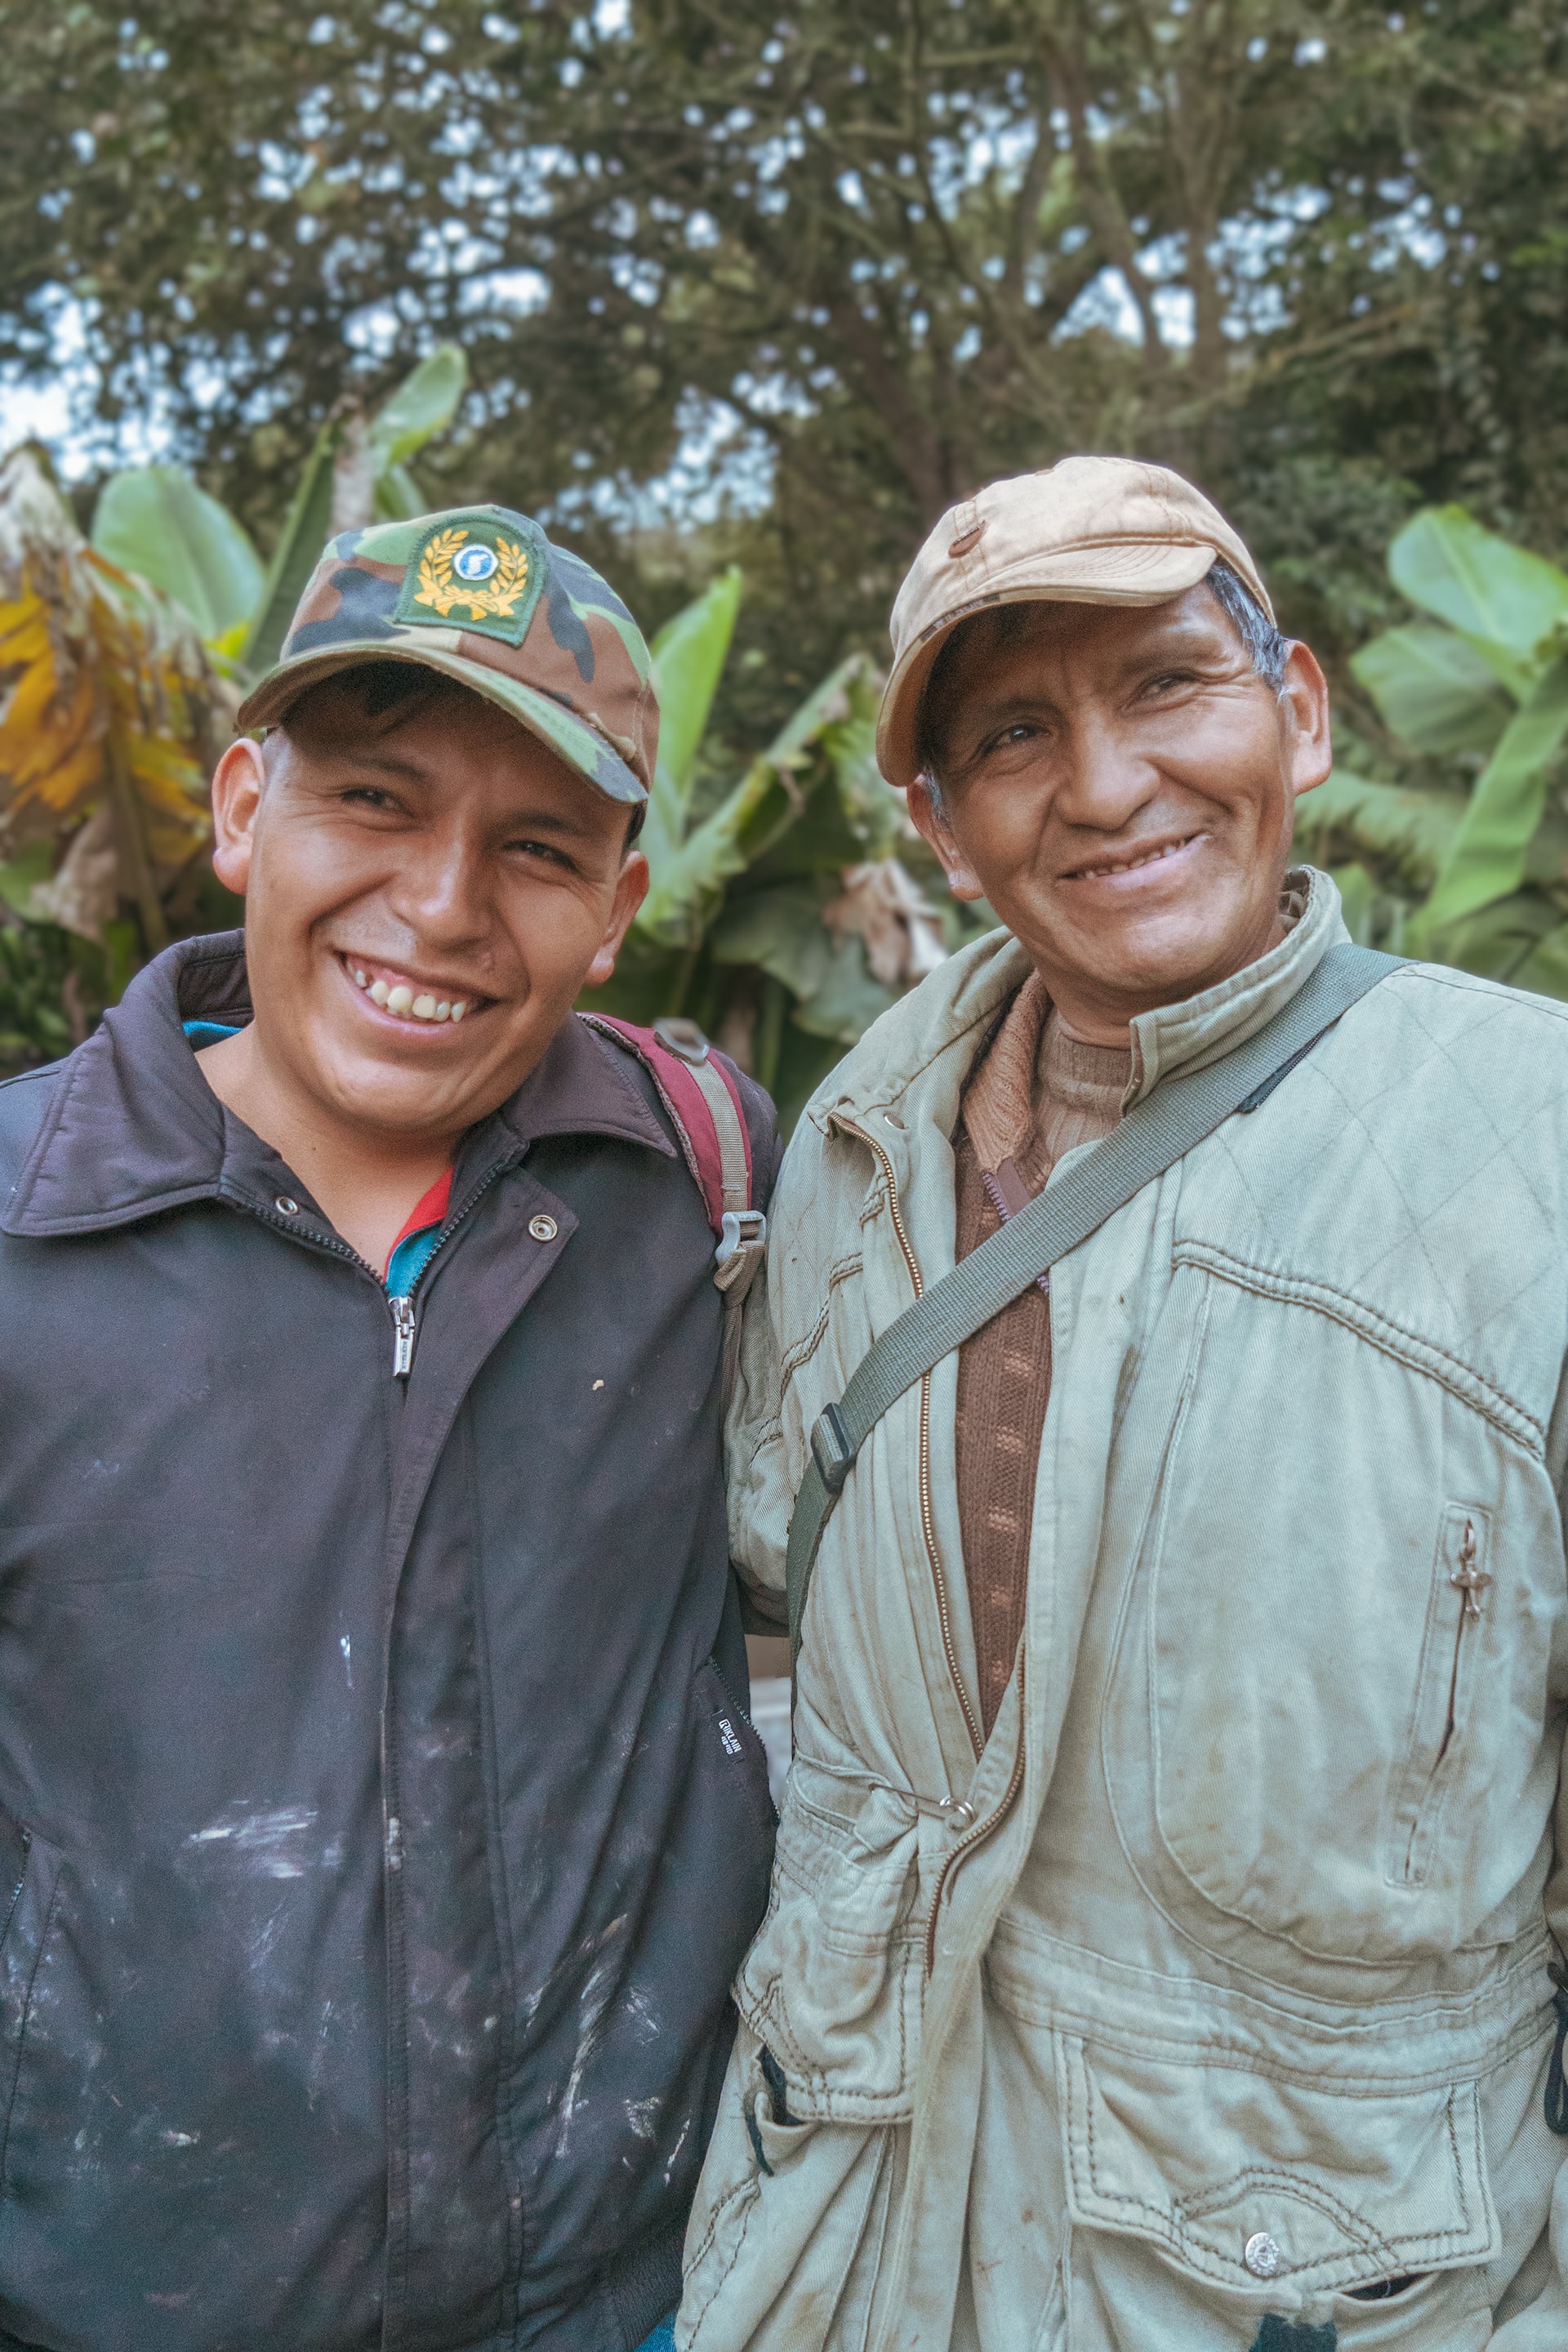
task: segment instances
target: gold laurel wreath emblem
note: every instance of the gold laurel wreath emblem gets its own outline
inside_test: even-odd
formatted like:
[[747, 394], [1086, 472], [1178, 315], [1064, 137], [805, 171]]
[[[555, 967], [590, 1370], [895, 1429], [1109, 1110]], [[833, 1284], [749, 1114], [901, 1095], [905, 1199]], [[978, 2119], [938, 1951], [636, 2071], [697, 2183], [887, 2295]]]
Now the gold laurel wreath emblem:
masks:
[[458, 581], [452, 570], [453, 558], [469, 537], [460, 526], [439, 533], [429, 542], [421, 559], [418, 579], [418, 596], [445, 620], [455, 607], [462, 607], [476, 618], [510, 616], [528, 584], [529, 559], [525, 546], [499, 536], [496, 543], [497, 569], [490, 582], [482, 587]]

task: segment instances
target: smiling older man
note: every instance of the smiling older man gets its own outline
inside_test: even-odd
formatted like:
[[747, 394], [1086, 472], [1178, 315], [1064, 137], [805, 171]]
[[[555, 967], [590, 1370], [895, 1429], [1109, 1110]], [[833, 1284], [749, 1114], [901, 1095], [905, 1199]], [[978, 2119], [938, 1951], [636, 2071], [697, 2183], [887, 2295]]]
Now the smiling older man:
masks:
[[1313, 656], [1280, 636], [1248, 551], [1211, 504], [1174, 475], [1121, 460], [1079, 458], [987, 490], [942, 519], [900, 596], [879, 748], [960, 898], [987, 899], [1007, 927], [955, 958], [873, 1029], [808, 1107], [780, 1178], [771, 1280], [751, 1307], [732, 1444], [731, 1541], [749, 1577], [790, 1597], [800, 1636], [796, 1743], [767, 1918], [738, 1979], [742, 2026], [689, 2234], [679, 2344], [715, 2352], [1329, 2352], [1336, 2344], [1542, 2352], [1568, 2344], [1562, 2040], [1548, 1969], [1568, 1920], [1554, 1814], [1568, 1685], [1563, 1491], [1568, 1444], [1568, 1012], [1452, 971], [1396, 964], [1348, 945], [1331, 881], [1289, 864], [1294, 800], [1329, 771], [1328, 696]]
[[185, 941], [153, 961], [75, 1055], [0, 1088], [0, 2054], [4, 2060], [0, 2345], [104, 2352], [627, 2352], [674, 2310], [683, 2223], [730, 2043], [729, 1979], [763, 1908], [773, 1824], [726, 1544], [719, 1436], [726, 1297], [739, 1290], [773, 1156], [767, 1100], [686, 1037], [687, 1061], [573, 1013], [579, 990], [607, 976], [648, 879], [635, 837], [654, 769], [658, 716], [642, 636], [607, 584], [525, 517], [487, 505], [346, 535], [327, 549], [278, 667], [257, 686], [215, 782], [219, 872], [247, 899], [245, 933]]

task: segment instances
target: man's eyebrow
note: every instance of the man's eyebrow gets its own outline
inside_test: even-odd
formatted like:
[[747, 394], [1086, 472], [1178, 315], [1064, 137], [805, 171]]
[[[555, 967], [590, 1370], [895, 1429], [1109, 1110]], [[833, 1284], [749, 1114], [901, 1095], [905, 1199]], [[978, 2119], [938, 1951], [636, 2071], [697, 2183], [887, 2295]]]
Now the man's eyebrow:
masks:
[[588, 839], [593, 837], [595, 829], [591, 824], [582, 819], [551, 810], [524, 811], [508, 818], [505, 830], [511, 833], [521, 831], [558, 835], [572, 839]]
[[346, 768], [371, 769], [421, 783], [429, 780], [430, 771], [427, 765], [417, 761], [400, 757], [392, 751], [368, 749], [357, 745], [349, 749], [327, 751], [323, 756], [335, 760]]

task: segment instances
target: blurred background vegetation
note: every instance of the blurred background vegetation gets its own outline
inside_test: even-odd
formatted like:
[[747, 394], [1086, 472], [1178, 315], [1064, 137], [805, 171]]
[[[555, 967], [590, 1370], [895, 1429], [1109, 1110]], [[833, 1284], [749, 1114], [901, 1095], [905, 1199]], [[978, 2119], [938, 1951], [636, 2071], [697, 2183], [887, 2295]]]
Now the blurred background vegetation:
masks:
[[[792, 8], [699, 0], [350, 1], [331, 9], [65, 0], [11, 16], [0, 109], [0, 442], [39, 430], [51, 456], [12, 458], [0, 533], [0, 1057], [59, 1051], [161, 935], [224, 918], [189, 846], [213, 731], [331, 526], [488, 497], [531, 509], [605, 571], [659, 640], [674, 726], [652, 831], [658, 887], [623, 979], [628, 1003], [694, 1013], [795, 1100], [844, 1038], [961, 934], [870, 766], [868, 727], [891, 593], [926, 527], [976, 482], [1089, 447], [1147, 454], [1195, 475], [1252, 540], [1289, 628], [1312, 641], [1331, 671], [1341, 722], [1336, 775], [1302, 810], [1308, 851], [1340, 872], [1359, 932], [1567, 994], [1568, 830], [1561, 801], [1568, 537], [1568, 26], [1545, 0], [1431, 0], [1405, 8], [1277, 0], [805, 0]], [[49, 644], [59, 757], [46, 792], [36, 760], [40, 633]], [[109, 661], [122, 686], [79, 691]]]

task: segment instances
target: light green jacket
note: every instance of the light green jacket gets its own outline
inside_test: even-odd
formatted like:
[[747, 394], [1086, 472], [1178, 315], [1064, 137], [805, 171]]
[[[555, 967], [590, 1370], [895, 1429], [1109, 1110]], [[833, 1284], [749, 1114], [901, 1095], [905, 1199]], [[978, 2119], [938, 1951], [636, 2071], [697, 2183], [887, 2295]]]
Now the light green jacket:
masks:
[[[1568, 2179], [1541, 2104], [1552, 2033], [1548, 1923], [1568, 1935], [1552, 1830], [1568, 1685], [1562, 1486], [1568, 1450], [1568, 1010], [1448, 970], [1407, 966], [1357, 1003], [1254, 1115], [1234, 1118], [1053, 1271], [1053, 1387], [1038, 1467], [1020, 1671], [982, 1753], [954, 1476], [955, 1357], [891, 1409], [862, 1453], [821, 1546], [805, 1624], [792, 1770], [768, 1914], [736, 1984], [742, 2026], [689, 2234], [679, 2344], [700, 2352], [1247, 2352], [1266, 2314], [1337, 2331], [1340, 2345], [1568, 2352]], [[732, 1425], [732, 1548], [747, 1576], [776, 1593], [810, 1427], [872, 1341], [955, 1258], [952, 1137], [973, 1056], [1028, 967], [1000, 933], [957, 956], [873, 1027], [810, 1105], [774, 1196], [767, 1286], [753, 1292]], [[1302, 919], [1279, 948], [1220, 987], [1135, 1023], [1132, 1100], [1251, 1034], [1344, 935], [1331, 883], [1313, 875]], [[1425, 2282], [1380, 2305], [1346, 2290], [1408, 2273]], [[786, 2080], [784, 2124], [760, 2071], [764, 2045]]]

